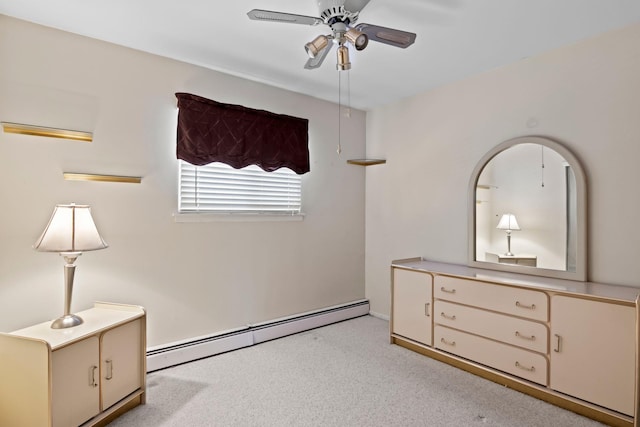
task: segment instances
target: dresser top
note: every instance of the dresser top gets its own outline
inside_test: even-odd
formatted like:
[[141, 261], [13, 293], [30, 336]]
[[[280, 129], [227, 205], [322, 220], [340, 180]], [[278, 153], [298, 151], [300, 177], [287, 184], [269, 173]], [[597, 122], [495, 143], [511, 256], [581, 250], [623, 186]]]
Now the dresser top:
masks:
[[495, 283], [509, 284], [566, 294], [582, 295], [634, 303], [640, 292], [640, 288], [626, 286], [587, 282], [542, 277], [523, 274], [498, 271], [469, 267], [463, 265], [429, 261], [421, 258], [414, 258], [393, 261], [392, 266], [456, 277], [469, 278]]
[[60, 329], [51, 329], [51, 321], [45, 322], [9, 333], [9, 335], [13, 335], [45, 341], [54, 350], [60, 347], [96, 334], [104, 330], [132, 320], [141, 317], [145, 315], [144, 309], [138, 306], [107, 303], [95, 303], [93, 308], [75, 313], [83, 319], [83, 323], [75, 327]]

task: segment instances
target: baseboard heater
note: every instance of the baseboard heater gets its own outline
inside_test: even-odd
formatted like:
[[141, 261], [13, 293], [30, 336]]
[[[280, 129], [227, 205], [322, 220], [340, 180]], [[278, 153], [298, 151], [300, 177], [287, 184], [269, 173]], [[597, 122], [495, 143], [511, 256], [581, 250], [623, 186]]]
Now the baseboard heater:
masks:
[[200, 337], [151, 348], [147, 352], [147, 373], [246, 347], [315, 328], [369, 314], [369, 300], [360, 300], [353, 302], [273, 320], [236, 329], [208, 336]]

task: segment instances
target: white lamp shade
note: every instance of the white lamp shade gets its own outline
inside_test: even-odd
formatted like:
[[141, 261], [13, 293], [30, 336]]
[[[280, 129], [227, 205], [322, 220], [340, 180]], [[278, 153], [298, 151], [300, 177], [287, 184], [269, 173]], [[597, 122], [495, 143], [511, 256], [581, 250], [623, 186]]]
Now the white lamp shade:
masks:
[[496, 228], [498, 229], [505, 230], [521, 230], [517, 222], [515, 215], [511, 214], [503, 214]]
[[92, 218], [90, 206], [70, 204], [71, 205], [57, 205], [48, 224], [40, 237], [33, 246], [37, 251], [51, 252], [78, 252], [89, 251], [107, 248], [108, 244], [101, 237]]

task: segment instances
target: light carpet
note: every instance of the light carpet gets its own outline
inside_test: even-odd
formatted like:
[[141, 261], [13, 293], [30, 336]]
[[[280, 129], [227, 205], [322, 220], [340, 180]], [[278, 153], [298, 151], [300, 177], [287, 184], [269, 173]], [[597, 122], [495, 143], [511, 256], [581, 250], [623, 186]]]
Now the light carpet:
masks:
[[389, 323], [369, 315], [149, 374], [147, 380], [147, 404], [136, 408], [112, 422], [109, 427], [130, 426], [177, 426], [184, 427], [217, 426], [437, 426], [574, 427], [603, 425], [596, 422], [395, 345], [389, 343]]

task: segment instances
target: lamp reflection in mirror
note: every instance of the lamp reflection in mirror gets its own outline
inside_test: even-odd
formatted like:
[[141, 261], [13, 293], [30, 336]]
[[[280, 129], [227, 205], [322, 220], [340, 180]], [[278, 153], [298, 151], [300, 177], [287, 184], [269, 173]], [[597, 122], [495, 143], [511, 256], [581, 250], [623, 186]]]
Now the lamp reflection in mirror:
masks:
[[507, 235], [507, 246], [508, 248], [505, 254], [507, 256], [513, 256], [510, 245], [511, 243], [511, 231], [517, 230], [515, 231], [521, 230], [517, 222], [515, 215], [509, 213], [507, 214], [503, 214], [496, 228], [498, 229], [505, 230]]
[[65, 303], [63, 316], [53, 321], [51, 328], [58, 329], [71, 327], [82, 324], [83, 320], [78, 316], [70, 313], [76, 259], [82, 252], [103, 249], [109, 247], [100, 235], [92, 218], [90, 206], [86, 205], [76, 205], [72, 203], [68, 205], [57, 205], [43, 233], [33, 246], [37, 251], [48, 252], [58, 252], [65, 260], [64, 272], [65, 290]]

